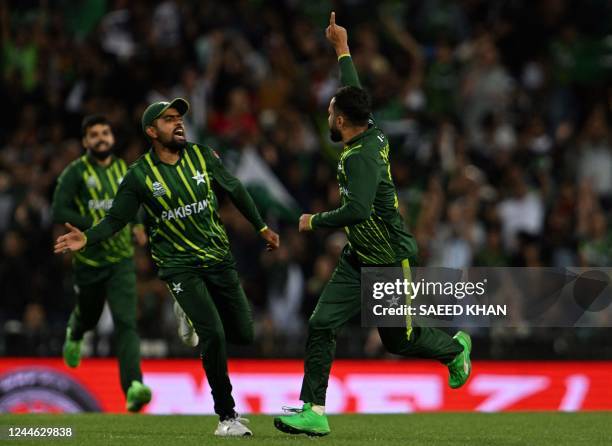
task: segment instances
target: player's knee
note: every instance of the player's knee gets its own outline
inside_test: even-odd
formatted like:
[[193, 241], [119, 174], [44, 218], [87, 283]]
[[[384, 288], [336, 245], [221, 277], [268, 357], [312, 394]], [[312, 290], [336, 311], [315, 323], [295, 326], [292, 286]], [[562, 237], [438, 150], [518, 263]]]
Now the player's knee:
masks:
[[390, 353], [399, 355], [404, 354], [407, 348], [412, 348], [411, 346], [413, 342], [409, 332], [405, 328], [395, 327], [392, 328], [388, 327], [380, 327], [378, 330], [381, 341], [386, 350]]
[[332, 322], [326, 312], [321, 312], [315, 311], [309, 319], [308, 323], [308, 327], [310, 331], [321, 330], [328, 330], [332, 328]]
[[200, 339], [201, 346], [214, 347], [225, 344], [226, 340], [224, 331], [222, 326], [211, 328], [200, 328], [196, 326], [196, 331]]

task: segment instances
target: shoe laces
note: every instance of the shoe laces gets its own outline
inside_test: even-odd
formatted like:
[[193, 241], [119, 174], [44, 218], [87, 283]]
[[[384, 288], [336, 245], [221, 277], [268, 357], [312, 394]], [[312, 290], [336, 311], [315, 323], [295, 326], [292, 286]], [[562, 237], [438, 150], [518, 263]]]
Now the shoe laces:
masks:
[[250, 423], [249, 419], [242, 417], [237, 413], [236, 412], [235, 416], [224, 421], [230, 423], [238, 422], [242, 424], [246, 425]]

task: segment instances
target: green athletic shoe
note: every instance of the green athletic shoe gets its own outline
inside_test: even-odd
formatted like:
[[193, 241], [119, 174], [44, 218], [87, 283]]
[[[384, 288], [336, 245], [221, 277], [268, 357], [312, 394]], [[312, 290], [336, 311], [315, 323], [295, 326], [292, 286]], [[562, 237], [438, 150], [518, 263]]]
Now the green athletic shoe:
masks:
[[330, 429], [326, 415], [319, 415], [313, 411], [311, 403], [305, 403], [301, 409], [287, 409], [287, 411], [296, 413], [290, 415], [274, 417], [274, 426], [280, 431], [291, 434], [305, 434], [309, 436], [324, 436], [330, 433]]
[[455, 339], [463, 346], [463, 351], [456, 356], [448, 365], [449, 373], [449, 386], [454, 389], [463, 386], [468, 379], [471, 373], [471, 364], [470, 355], [472, 347], [471, 339], [469, 335], [463, 331], [459, 331], [452, 337]]
[[79, 366], [81, 357], [81, 352], [80, 354], [82, 340], [77, 341], [71, 340], [71, 330], [69, 326], [66, 331], [66, 336], [65, 341], [63, 347], [63, 356], [64, 362], [68, 367], [75, 368]]
[[134, 380], [128, 390], [127, 394], [126, 409], [131, 412], [139, 412], [143, 406], [150, 402], [152, 396], [151, 389], [147, 386], [143, 384], [138, 381]]

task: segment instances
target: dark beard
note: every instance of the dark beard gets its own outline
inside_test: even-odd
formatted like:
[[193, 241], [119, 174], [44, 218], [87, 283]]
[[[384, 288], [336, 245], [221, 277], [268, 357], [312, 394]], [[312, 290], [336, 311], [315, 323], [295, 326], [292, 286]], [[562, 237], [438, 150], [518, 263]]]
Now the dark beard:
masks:
[[342, 140], [342, 136], [341, 132], [336, 128], [332, 127], [330, 129], [330, 137], [331, 141], [336, 142], [341, 142]]
[[175, 153], [176, 153], [182, 150], [186, 147], [187, 143], [187, 141], [179, 142], [175, 140], [171, 137], [169, 141], [165, 142], [162, 142], [163, 146], [167, 148], [169, 150]]
[[107, 150], [103, 151], [97, 151], [91, 150], [89, 151], [92, 156], [96, 159], [100, 161], [104, 161], [105, 160], [112, 155], [113, 151], [112, 147]]
[[[112, 155], [114, 146], [110, 145], [110, 146], [101, 140], [100, 142], [88, 149], [91, 156], [100, 161], [104, 161], [105, 160]], [[104, 145], [107, 145], [107, 150], [102, 151], [94, 150], [99, 148]]]
[[92, 156], [98, 160], [100, 161], [104, 161], [105, 160], [112, 155], [112, 149], [110, 150], [100, 152], [92, 151], [91, 152]]

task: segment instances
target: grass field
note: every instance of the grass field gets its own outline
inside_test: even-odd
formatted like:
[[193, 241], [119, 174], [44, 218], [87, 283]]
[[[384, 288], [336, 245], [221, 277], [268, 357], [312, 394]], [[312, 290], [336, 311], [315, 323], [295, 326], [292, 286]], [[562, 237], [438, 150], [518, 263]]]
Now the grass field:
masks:
[[6, 436], [8, 426], [70, 426], [76, 431], [73, 439], [53, 440], [36, 439], [4, 441], [0, 443], [19, 445], [33, 444], [78, 445], [131, 445], [150, 446], [175, 445], [179, 446], [202, 445], [289, 445], [316, 444], [333, 446], [390, 445], [422, 446], [454, 445], [484, 445], [505, 446], [528, 445], [540, 446], [551, 445], [612, 445], [612, 413], [593, 412], [572, 414], [560, 413], [521, 413], [487, 414], [457, 413], [400, 415], [347, 415], [330, 417], [331, 433], [328, 437], [312, 438], [304, 436], [290, 436], [277, 431], [273, 426], [271, 416], [249, 416], [254, 437], [232, 439], [215, 437], [211, 434], [216, 426], [216, 417], [204, 416], [162, 416], [87, 414], [71, 415], [1, 415], [2, 437]]

